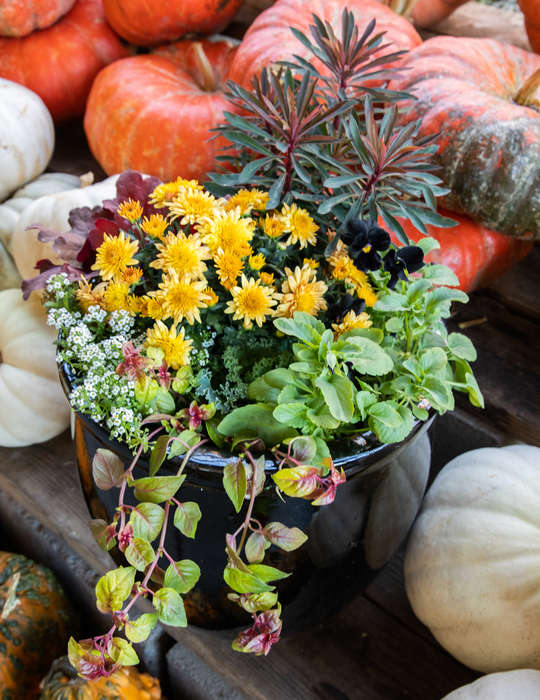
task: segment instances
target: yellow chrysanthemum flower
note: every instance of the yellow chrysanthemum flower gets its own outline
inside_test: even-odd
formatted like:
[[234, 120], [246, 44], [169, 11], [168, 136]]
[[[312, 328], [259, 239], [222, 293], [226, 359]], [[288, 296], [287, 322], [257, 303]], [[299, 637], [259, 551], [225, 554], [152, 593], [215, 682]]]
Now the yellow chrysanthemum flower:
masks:
[[372, 321], [367, 313], [363, 312], [357, 315], [354, 311], [349, 311], [343, 318], [340, 324], [332, 324], [332, 328], [334, 331], [336, 337], [348, 331], [358, 328], [368, 328], [372, 325]]
[[168, 225], [167, 221], [161, 214], [153, 214], [149, 217], [144, 217], [140, 227], [146, 234], [152, 238], [163, 239], [165, 231]]
[[139, 298], [140, 314], [145, 317], [151, 318], [155, 320], [160, 320], [164, 318], [165, 314], [159, 293], [154, 293], [154, 296], [146, 295]]
[[303, 261], [303, 266], [307, 265], [308, 266], [312, 269], [314, 270], [318, 268], [319, 266], [319, 262], [318, 262], [312, 258], [304, 258]]
[[159, 253], [156, 259], [150, 263], [150, 267], [166, 271], [171, 269], [176, 271], [180, 277], [186, 276], [193, 279], [202, 277], [207, 268], [203, 260], [210, 259], [210, 253], [197, 234], [187, 236], [182, 232], [176, 234], [170, 233], [166, 236], [163, 242], [156, 245]]
[[244, 265], [242, 258], [233, 251], [225, 251], [220, 248], [214, 258], [214, 262], [218, 276], [220, 282], [225, 289], [230, 290], [235, 286], [238, 278], [243, 271]]
[[241, 216], [240, 209], [237, 208], [231, 211], [216, 211], [212, 217], [206, 220], [198, 226], [198, 230], [204, 242], [209, 248], [213, 256], [220, 249], [233, 253], [242, 257], [252, 254], [252, 250], [249, 244], [253, 236], [254, 224], [253, 219]]
[[252, 255], [250, 256], [248, 261], [250, 268], [257, 271], [262, 269], [266, 263], [266, 259], [263, 254], [259, 253], [260, 254]]
[[126, 282], [113, 280], [107, 284], [103, 297], [103, 307], [109, 312], [117, 310], [128, 310], [128, 306], [129, 286]]
[[143, 208], [141, 204], [138, 200], [133, 200], [130, 198], [119, 205], [117, 209], [117, 213], [123, 218], [127, 220], [131, 223], [137, 222], [141, 217], [143, 213]]
[[290, 268], [285, 268], [286, 278], [282, 285], [281, 292], [278, 296], [279, 305], [276, 311], [276, 316], [292, 317], [295, 311], [302, 311], [314, 316], [320, 311], [328, 309], [324, 296], [328, 288], [324, 281], [316, 281], [316, 272], [306, 265], [301, 268], [297, 266], [293, 272]]
[[364, 281], [356, 279], [353, 279], [354, 288], [356, 293], [359, 298], [363, 299], [368, 307], [373, 307], [376, 303], [378, 299], [377, 295], [372, 288], [366, 276], [364, 275], [365, 279]]
[[294, 202], [292, 205], [284, 204], [281, 211], [281, 215], [284, 222], [285, 230], [290, 234], [285, 244], [288, 245], [299, 243], [300, 248], [305, 248], [308, 244], [314, 245], [317, 239], [316, 232], [320, 229], [306, 210], [298, 207]]
[[172, 220], [180, 218], [181, 225], [200, 223], [213, 216], [215, 212], [221, 205], [221, 200], [217, 200], [213, 195], [201, 189], [187, 188], [181, 187], [174, 199], [168, 206], [170, 215]]
[[241, 189], [227, 200], [224, 206], [225, 210], [229, 211], [239, 207], [242, 214], [249, 214], [254, 209], [258, 211], [263, 211], [266, 207], [269, 197], [268, 193], [258, 189], [254, 189], [250, 190], [246, 189]]
[[144, 299], [144, 297], [138, 296], [132, 294], [128, 294], [126, 301], [126, 308], [128, 312], [132, 315], [136, 315], [138, 314], [143, 315], [143, 311], [145, 310], [146, 306]]
[[264, 220], [262, 220], [261, 225], [263, 230], [266, 235], [272, 238], [277, 238], [285, 233], [285, 223], [283, 219], [278, 215], [272, 214], [267, 214]]
[[196, 321], [201, 323], [200, 309], [206, 308], [210, 299], [205, 290], [207, 286], [206, 280], [191, 281], [189, 277], [180, 277], [174, 270], [170, 270], [161, 280], [159, 297], [163, 306], [163, 318], [172, 318], [176, 324], [185, 319], [191, 326]]
[[192, 349], [193, 344], [191, 339], [185, 337], [185, 331], [183, 327], [178, 334], [175, 324], [169, 329], [162, 321], [158, 320], [151, 329], [147, 329], [146, 341], [145, 343], [146, 347], [153, 347], [161, 349], [164, 354], [164, 358], [168, 365], [173, 369], [178, 369], [183, 366], [189, 364], [189, 355]]
[[139, 267], [129, 267], [122, 271], [120, 280], [130, 285], [134, 284], [140, 280], [143, 274], [143, 270]]
[[76, 293], [76, 297], [85, 315], [90, 307], [91, 306], [98, 306], [103, 307], [103, 295], [106, 287], [105, 283], [98, 284], [96, 287], [92, 288], [86, 278], [82, 277], [79, 281], [79, 287]]
[[204, 290], [204, 294], [208, 297], [207, 303], [206, 301], [208, 307], [211, 307], [215, 305], [219, 300], [219, 298], [212, 288], [208, 287], [207, 286]]
[[233, 314], [233, 320], [242, 320], [244, 328], [249, 329], [253, 326], [253, 320], [260, 328], [268, 316], [273, 314], [272, 308], [276, 303], [274, 296], [275, 290], [270, 287], [263, 286], [260, 281], [253, 278], [247, 279], [245, 275], [242, 275], [241, 282], [241, 286], [234, 287], [231, 292], [232, 296], [232, 301], [227, 302], [226, 313]]
[[259, 274], [259, 278], [263, 284], [268, 285], [273, 285], [275, 280], [274, 275], [273, 273], [262, 272]]
[[119, 278], [127, 267], [133, 265], [138, 265], [138, 261], [132, 257], [138, 252], [138, 243], [125, 237], [124, 232], [120, 232], [119, 236], [110, 236], [104, 233], [104, 241], [99, 247], [96, 252], [96, 261], [91, 269], [98, 270], [103, 280], [109, 280], [115, 278]]
[[163, 183], [155, 188], [151, 194], [149, 199], [150, 203], [159, 208], [161, 208], [172, 202], [173, 198], [177, 195], [181, 188], [187, 188], [195, 190], [203, 190], [203, 186], [199, 184], [197, 180], [189, 180], [179, 177], [174, 181]]

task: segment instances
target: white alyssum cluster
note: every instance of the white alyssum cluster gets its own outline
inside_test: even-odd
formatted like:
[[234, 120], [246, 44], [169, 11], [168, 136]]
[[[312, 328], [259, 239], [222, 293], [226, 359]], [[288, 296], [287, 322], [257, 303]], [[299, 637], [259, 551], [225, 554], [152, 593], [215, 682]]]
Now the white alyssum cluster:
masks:
[[134, 317], [129, 314], [126, 310], [116, 310], [111, 312], [108, 321], [108, 323], [113, 333], [129, 336], [129, 335], [133, 328], [135, 321]]

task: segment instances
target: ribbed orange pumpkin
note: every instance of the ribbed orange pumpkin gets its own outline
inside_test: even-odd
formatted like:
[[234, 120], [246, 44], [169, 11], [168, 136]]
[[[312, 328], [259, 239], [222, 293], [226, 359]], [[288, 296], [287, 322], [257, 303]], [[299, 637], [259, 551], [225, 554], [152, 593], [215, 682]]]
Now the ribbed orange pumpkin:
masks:
[[7, 700], [25, 700], [38, 697], [40, 681], [54, 659], [64, 649], [70, 634], [70, 608], [61, 588], [49, 569], [31, 561], [22, 555], [0, 552], [0, 697]]
[[114, 173], [133, 168], [168, 181], [177, 177], [204, 179], [207, 172], [216, 169], [216, 151], [223, 145], [220, 139], [207, 141], [212, 135], [210, 130], [223, 121], [223, 110], [232, 108], [223, 95], [223, 82], [236, 48], [234, 40], [207, 40], [199, 42], [183, 41], [158, 49], [151, 55], [142, 55], [121, 60], [109, 66], [98, 75], [90, 93], [84, 124], [89, 144], [93, 154], [107, 173]]
[[38, 94], [44, 101], [56, 122], [83, 115], [86, 101], [93, 79], [103, 66], [129, 53], [106, 23], [101, 0], [77, 0], [72, 10], [53, 26], [20, 39], [14, 38], [0, 39], [0, 76], [24, 85]]
[[[439, 242], [440, 248], [431, 252], [426, 259], [430, 262], [444, 264], [452, 269], [460, 281], [460, 289], [467, 292], [487, 286], [530, 252], [533, 246], [531, 241], [515, 239], [492, 231], [475, 222], [463, 215], [441, 210], [440, 213], [457, 221], [457, 226], [450, 228], [443, 228], [427, 225], [428, 234]], [[399, 219], [410, 239], [416, 243], [422, 236], [409, 220]], [[394, 236], [394, 242], [398, 242]]]
[[519, 0], [520, 7], [525, 17], [525, 23], [526, 29], [532, 49], [537, 53], [540, 53], [540, 0]]
[[149, 46], [171, 41], [190, 33], [209, 34], [221, 31], [227, 26], [241, 5], [243, 0], [169, 0], [165, 3], [154, 0], [103, 0], [107, 21], [120, 36], [135, 44]]
[[148, 674], [142, 674], [132, 667], [124, 667], [116, 671], [110, 676], [90, 681], [78, 677], [65, 656], [54, 662], [49, 672], [41, 684], [42, 693], [39, 700], [160, 700], [162, 696], [159, 681]]
[[76, 0], [3, 0], [0, 4], [0, 36], [20, 37], [25, 36], [36, 30], [44, 29], [50, 26], [71, 9]]
[[540, 237], [540, 56], [494, 40], [447, 37], [434, 37], [410, 52], [404, 62], [401, 77], [391, 83], [391, 87], [412, 92], [418, 99], [411, 102], [407, 119], [423, 118], [419, 135], [438, 134], [439, 151], [436, 157], [442, 167], [441, 176], [452, 192], [441, 201], [447, 208], [467, 214], [490, 229], [509, 235]]
[[376, 0], [287, 0], [278, 0], [275, 4], [260, 14], [247, 31], [232, 63], [229, 78], [242, 85], [249, 86], [252, 77], [264, 67], [281, 60], [291, 60], [295, 54], [308, 58], [309, 52], [291, 32], [289, 28], [294, 27], [309, 35], [309, 26], [313, 23], [312, 14], [318, 15], [322, 20], [330, 22], [337, 34], [340, 35], [342, 13], [345, 8], [352, 11], [361, 31], [372, 19], [376, 19], [376, 32], [386, 31], [385, 42], [392, 44], [392, 50], [409, 49], [420, 44], [421, 39], [410, 23]]

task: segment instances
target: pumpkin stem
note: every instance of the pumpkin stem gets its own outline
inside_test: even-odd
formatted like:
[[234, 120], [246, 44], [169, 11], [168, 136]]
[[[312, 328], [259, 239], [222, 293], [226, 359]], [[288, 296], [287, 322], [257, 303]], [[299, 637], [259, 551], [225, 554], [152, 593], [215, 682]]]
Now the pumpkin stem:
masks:
[[414, 6], [418, 0], [383, 0], [383, 4], [389, 7], [395, 12], [400, 15], [408, 19]]
[[201, 42], [194, 42], [192, 48], [197, 66], [199, 70], [201, 79], [200, 83], [202, 88], [207, 92], [216, 92], [218, 82], [216, 74], [204, 50]]
[[534, 108], [540, 111], [540, 68], [531, 75], [521, 87], [514, 99], [515, 102], [521, 105]]

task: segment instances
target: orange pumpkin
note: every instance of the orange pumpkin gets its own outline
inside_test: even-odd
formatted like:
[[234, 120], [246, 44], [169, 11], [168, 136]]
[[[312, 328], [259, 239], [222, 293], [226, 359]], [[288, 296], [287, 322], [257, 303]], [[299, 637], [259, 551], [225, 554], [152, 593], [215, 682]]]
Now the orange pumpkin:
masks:
[[312, 14], [316, 14], [324, 21], [330, 22], [337, 34], [340, 35], [342, 13], [344, 8], [352, 11], [361, 32], [372, 19], [376, 20], [376, 32], [386, 31], [384, 43], [391, 43], [386, 52], [413, 48], [421, 43], [420, 37], [410, 23], [376, 0], [286, 0], [278, 0], [275, 4], [267, 9], [258, 16], [246, 33], [232, 63], [229, 78], [246, 87], [250, 84], [252, 77], [264, 67], [281, 60], [292, 60], [294, 55], [311, 58], [308, 50], [290, 31], [291, 27], [297, 28], [309, 36], [309, 26], [313, 24]]
[[123, 38], [134, 44], [148, 46], [175, 40], [189, 33], [210, 34], [220, 31], [227, 26], [241, 5], [243, 0], [170, 0], [165, 4], [155, 0], [103, 0], [107, 20], [113, 29]]
[[56, 122], [83, 115], [86, 101], [93, 79], [102, 67], [128, 53], [120, 41], [106, 23], [101, 0], [77, 0], [72, 10], [54, 25], [23, 38], [0, 38], [0, 76], [26, 86], [39, 95], [44, 101]]
[[458, 7], [466, 3], [469, 0], [380, 0], [386, 5], [390, 7], [399, 14], [403, 15], [417, 26], [424, 28], [430, 27], [438, 23], [447, 17]]
[[71, 9], [76, 0], [3, 0], [0, 4], [0, 36], [20, 37], [25, 36], [36, 30], [43, 29], [50, 26]]
[[142, 674], [132, 667], [123, 667], [115, 672], [110, 676], [90, 681], [78, 677], [65, 656], [54, 662], [49, 672], [41, 684], [42, 693], [39, 700], [160, 700], [162, 696], [159, 681], [147, 674]]
[[540, 238], [540, 56], [490, 39], [476, 39], [439, 36], [428, 40], [405, 56], [400, 77], [390, 83], [390, 87], [412, 93], [417, 99], [409, 102], [410, 110], [404, 117], [408, 120], [422, 119], [419, 136], [435, 135], [439, 149], [435, 157], [441, 166], [441, 176], [451, 191], [440, 203], [447, 208], [467, 214], [490, 229], [513, 236]]
[[[446, 265], [452, 269], [460, 281], [460, 289], [467, 292], [487, 286], [530, 252], [533, 246], [531, 241], [516, 239], [500, 234], [486, 228], [463, 215], [441, 210], [441, 214], [457, 221], [457, 226], [450, 228], [443, 228], [427, 225], [428, 234], [439, 242], [440, 248], [431, 252], [427, 257], [427, 261]], [[415, 242], [424, 237], [409, 220], [399, 219], [408, 237]], [[399, 244], [394, 235], [394, 242]], [[384, 227], [384, 221], [379, 224]]]
[[540, 53], [540, 0], [519, 0], [519, 4], [525, 18], [525, 24], [528, 37], [532, 48], [536, 53]]
[[70, 608], [61, 588], [49, 569], [31, 561], [22, 555], [0, 552], [0, 688], [2, 698], [17, 698], [28, 700], [38, 696], [40, 681], [54, 659], [64, 649], [70, 634]]
[[208, 171], [215, 170], [217, 150], [223, 146], [222, 139], [208, 140], [212, 135], [210, 130], [223, 121], [223, 110], [232, 110], [223, 93], [223, 82], [236, 48], [234, 40], [215, 40], [208, 39], [198, 42], [184, 41], [158, 49], [153, 54], [136, 56], [119, 61], [109, 66], [98, 75], [90, 93], [84, 123], [89, 144], [93, 154], [108, 174], [132, 168], [168, 181], [178, 176], [204, 180]]

